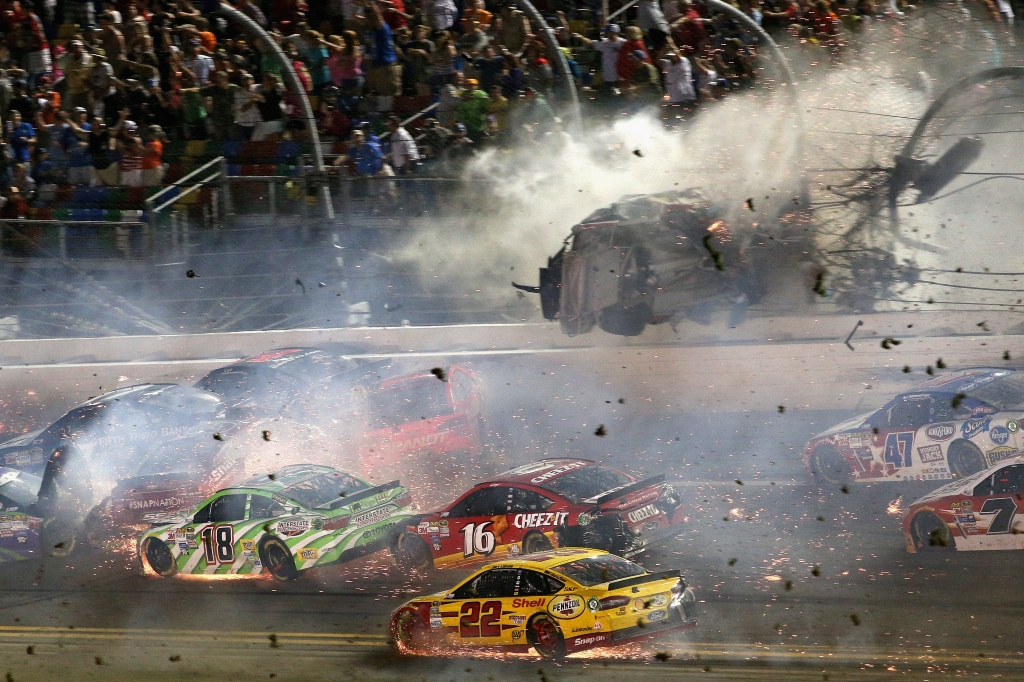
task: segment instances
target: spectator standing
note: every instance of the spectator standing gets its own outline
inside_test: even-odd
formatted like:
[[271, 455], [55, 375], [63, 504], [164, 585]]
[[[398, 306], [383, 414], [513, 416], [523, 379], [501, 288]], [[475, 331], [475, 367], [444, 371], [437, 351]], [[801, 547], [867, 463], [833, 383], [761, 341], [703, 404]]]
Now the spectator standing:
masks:
[[51, 71], [52, 65], [50, 49], [44, 31], [42, 22], [33, 11], [34, 6], [31, 0], [22, 0], [21, 7], [24, 13], [21, 23], [21, 37], [27, 57], [26, 61], [28, 84], [30, 88], [34, 87], [40, 77], [47, 76]]
[[[110, 132], [102, 116], [95, 116], [89, 132], [88, 145], [89, 154], [92, 160], [92, 170], [90, 174], [90, 184], [94, 186], [103, 184], [112, 185], [117, 185], [117, 165], [114, 161], [110, 146]], [[128, 112], [124, 112], [125, 117]]]
[[208, 138], [207, 119], [207, 112], [198, 87], [192, 87], [196, 81], [189, 71], [182, 75], [182, 85], [185, 86], [178, 91], [181, 99], [181, 109], [185, 126], [186, 139], [195, 140], [204, 140]]
[[626, 41], [618, 55], [617, 66], [618, 76], [624, 87], [630, 87], [634, 82], [633, 77], [638, 64], [633, 57], [635, 52], [640, 51], [644, 56], [643, 63], [649, 63], [650, 61], [644, 41], [642, 32], [637, 26], [627, 26], [626, 31]]
[[252, 141], [262, 141], [268, 138], [275, 139], [284, 129], [285, 121], [282, 107], [283, 95], [278, 77], [272, 73], [266, 73], [255, 98], [261, 119], [253, 131]]
[[95, 6], [93, 0], [64, 0], [64, 22], [76, 24], [82, 29], [95, 25]]
[[235, 94], [240, 90], [239, 86], [229, 82], [228, 74], [223, 71], [217, 71], [214, 76], [215, 84], [200, 88], [199, 92], [202, 96], [211, 98], [212, 103], [210, 117], [213, 127], [214, 139], [221, 141], [235, 140], [237, 136], [235, 129]]
[[234, 114], [237, 125], [237, 132], [243, 141], [251, 140], [256, 126], [261, 120], [259, 109], [257, 105], [256, 95], [258, 91], [253, 75], [245, 72], [241, 77], [242, 82], [240, 88], [234, 92]]
[[90, 86], [90, 73], [93, 64], [91, 55], [85, 51], [83, 42], [79, 40], [72, 40], [71, 45], [71, 51], [65, 63], [66, 96], [64, 100], [65, 108], [69, 110], [87, 105]]
[[430, 10], [431, 16], [431, 23], [435, 31], [446, 31], [452, 28], [457, 21], [459, 12], [454, 0], [434, 0]]
[[183, 67], [192, 73], [196, 77], [197, 85], [201, 87], [207, 85], [214, 66], [212, 58], [199, 52], [200, 42], [198, 39], [190, 39], [184, 47], [184, 56], [182, 60]]
[[660, 56], [662, 52], [667, 46], [674, 48], [671, 37], [671, 28], [659, 5], [657, 0], [640, 0], [637, 4], [637, 26], [646, 33], [656, 55]]
[[490, 100], [487, 94], [478, 88], [479, 84], [476, 79], [467, 79], [466, 84], [466, 89], [461, 98], [457, 113], [459, 122], [465, 125], [470, 138], [475, 139], [486, 127], [487, 110]]
[[691, 107], [695, 104], [697, 99], [693, 84], [692, 71], [689, 60], [685, 57], [679, 49], [671, 49], [661, 61], [661, 67], [664, 74], [664, 80], [669, 107]]
[[515, 54], [521, 53], [526, 43], [528, 37], [531, 33], [528, 20], [524, 13], [510, 4], [502, 7], [500, 18], [501, 22], [501, 27], [497, 34], [497, 41], [499, 45], [503, 45], [511, 52]]
[[126, 54], [125, 41], [122, 33], [115, 25], [113, 16], [108, 13], [104, 13], [99, 17], [100, 27], [100, 34], [99, 41], [104, 51], [106, 57], [112, 64], [117, 65], [123, 60]]
[[144, 130], [143, 138], [145, 142], [145, 146], [142, 156], [142, 186], [149, 187], [158, 186], [162, 184], [166, 168], [162, 161], [163, 145], [165, 136], [162, 129], [159, 125], [151, 125]]
[[143, 187], [143, 156], [145, 150], [138, 135], [138, 127], [136, 123], [130, 120], [124, 120], [119, 124], [117, 146], [121, 156], [117, 164], [119, 175], [119, 185], [131, 187]]
[[348, 30], [343, 32], [344, 48], [338, 59], [338, 74], [342, 79], [339, 87], [343, 89], [361, 89], [364, 83], [363, 58], [362, 48], [359, 42], [358, 36], [354, 31]]
[[407, 45], [404, 51], [409, 65], [410, 77], [415, 85], [416, 95], [425, 96], [431, 94], [430, 79], [430, 68], [436, 45], [429, 38], [429, 28], [425, 25], [415, 26], [414, 37]]
[[327, 61], [329, 54], [322, 34], [316, 31], [309, 30], [304, 36], [306, 47], [302, 52], [303, 57], [312, 78], [312, 91], [318, 93], [332, 82], [330, 69]]
[[463, 93], [464, 77], [461, 71], [456, 71], [450, 78], [448, 83], [441, 88], [437, 108], [437, 117], [442, 127], [450, 127], [453, 123], [461, 101], [461, 97]]
[[431, 159], [435, 159], [441, 156], [445, 149], [451, 136], [450, 131], [446, 128], [441, 126], [436, 118], [428, 118], [424, 123], [424, 130], [420, 150], [423, 155]]
[[111, 64], [107, 60], [106, 52], [102, 49], [96, 49], [93, 53], [93, 63], [89, 73], [89, 80], [90, 88], [96, 97], [103, 98], [114, 93], [114, 70]]
[[[366, 86], [370, 92], [382, 97], [390, 98], [401, 93], [402, 68], [398, 62], [393, 41], [393, 35], [391, 29], [383, 19], [382, 8], [380, 0], [370, 0], [372, 13], [368, 18], [370, 27], [374, 40], [374, 52], [372, 66], [366, 73]], [[389, 100], [380, 108], [386, 110], [391, 109]]]
[[620, 27], [615, 24], [609, 24], [604, 31], [604, 37], [599, 41], [592, 41], [577, 33], [572, 35], [600, 53], [602, 58], [602, 79], [606, 90], [610, 93], [616, 92], [619, 80], [618, 69], [618, 62], [620, 54], [626, 44], [625, 40], [620, 37]]
[[461, 21], [462, 25], [463, 33], [467, 33], [471, 31], [478, 25], [485, 30], [490, 27], [493, 17], [492, 13], [486, 10], [485, 0], [471, 0], [466, 4], [470, 5], [463, 13]]
[[631, 84], [627, 92], [631, 99], [638, 100], [644, 104], [655, 99], [661, 100], [662, 90], [660, 75], [657, 70], [647, 59], [647, 55], [639, 50], [635, 50], [630, 56], [633, 61], [633, 76]]
[[19, 163], [30, 164], [32, 156], [32, 147], [37, 142], [36, 133], [33, 125], [22, 119], [21, 111], [13, 110], [10, 115], [10, 121], [7, 136], [13, 159]]
[[399, 118], [394, 116], [389, 119], [390, 141], [390, 156], [391, 164], [396, 174], [402, 175], [411, 171], [414, 161], [419, 161], [420, 155], [415, 141], [409, 132], [403, 127]]

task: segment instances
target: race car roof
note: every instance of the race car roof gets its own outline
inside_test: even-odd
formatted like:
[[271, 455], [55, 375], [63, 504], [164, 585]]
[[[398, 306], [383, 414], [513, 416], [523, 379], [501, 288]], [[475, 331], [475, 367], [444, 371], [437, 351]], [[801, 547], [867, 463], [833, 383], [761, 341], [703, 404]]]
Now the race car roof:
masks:
[[554, 479], [566, 473], [596, 465], [595, 461], [578, 458], [552, 458], [537, 461], [529, 464], [514, 468], [485, 481], [482, 483], [506, 483], [529, 484], [537, 485]]
[[331, 467], [319, 465], [300, 464], [286, 467], [269, 474], [260, 474], [231, 487], [244, 488], [257, 488], [272, 492], [279, 492], [286, 488], [300, 483], [325, 473], [343, 473]]
[[996, 379], [1014, 374], [1015, 370], [1003, 368], [983, 368], [960, 370], [928, 381], [920, 385], [916, 389], [904, 393], [934, 393], [947, 394], [963, 393], [969, 395], [971, 391], [987, 384]]
[[549, 569], [563, 564], [569, 561], [610, 554], [603, 550], [584, 548], [559, 548], [520, 556], [516, 558], [488, 563], [488, 567], [542, 568]]
[[[436, 368], [429, 370], [418, 370], [386, 378], [379, 381], [375, 388], [378, 389], [389, 389], [404, 383], [429, 379], [436, 381], [441, 378], [435, 373]], [[449, 365], [442, 368], [445, 374], [450, 376], [452, 370], [457, 365]]]
[[220, 398], [207, 392], [173, 383], [157, 383], [153, 384], [142, 384], [119, 388], [88, 400], [69, 411], [83, 407], [101, 405], [111, 405], [115, 403], [130, 404], [140, 404], [147, 403], [163, 407], [174, 408], [180, 408], [184, 406], [184, 402], [201, 403], [206, 408], [214, 408], [221, 402]]

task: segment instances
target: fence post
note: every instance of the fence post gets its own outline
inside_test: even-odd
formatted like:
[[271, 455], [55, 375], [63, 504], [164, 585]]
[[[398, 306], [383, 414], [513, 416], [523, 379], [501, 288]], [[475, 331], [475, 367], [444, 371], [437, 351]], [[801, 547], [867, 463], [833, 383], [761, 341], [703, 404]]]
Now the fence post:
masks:
[[222, 158], [220, 164], [220, 183], [223, 190], [223, 215], [226, 217], [232, 215], [232, 201], [228, 171], [228, 164], [226, 158]]
[[179, 229], [178, 225], [179, 221], [179, 212], [175, 210], [171, 212], [169, 217], [170, 221], [170, 227], [171, 247], [173, 248], [178, 246], [179, 242]]
[[220, 223], [219, 206], [219, 197], [220, 191], [215, 188], [212, 192], [211, 210], [212, 218], [212, 228], [216, 234], [219, 230]]
[[59, 257], [61, 261], [68, 261], [67, 250], [67, 227], [65, 223], [60, 223], [58, 232], [59, 240]]
[[267, 182], [268, 188], [269, 211], [273, 221], [276, 222], [276, 182], [272, 180]]

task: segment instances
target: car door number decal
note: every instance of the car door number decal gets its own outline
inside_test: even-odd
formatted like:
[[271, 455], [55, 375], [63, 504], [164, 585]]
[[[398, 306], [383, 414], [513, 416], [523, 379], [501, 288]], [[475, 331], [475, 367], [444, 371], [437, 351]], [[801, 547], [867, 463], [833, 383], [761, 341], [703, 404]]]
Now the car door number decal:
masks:
[[463, 527], [460, 532], [464, 535], [464, 557], [468, 558], [478, 553], [488, 557], [493, 552], [495, 547], [495, 537], [494, 533], [486, 529], [493, 523], [490, 521], [478, 524], [470, 523]]
[[891, 464], [898, 469], [912, 466], [912, 449], [914, 438], [914, 431], [888, 433], [886, 437], [883, 460], [886, 464]]
[[498, 637], [502, 633], [499, 623], [502, 606], [501, 601], [490, 601], [482, 603], [475, 601], [463, 603], [460, 613], [459, 629], [460, 637], [467, 638], [490, 637]]
[[228, 525], [208, 526], [202, 530], [201, 535], [203, 541], [206, 560], [208, 564], [223, 563], [233, 563], [235, 558], [233, 536], [233, 527]]
[[988, 534], [1002, 534], [1010, 532], [1012, 521], [1017, 509], [1016, 504], [1012, 498], [991, 498], [985, 501], [981, 509], [978, 513], [981, 515], [994, 515], [989, 524], [987, 531]]

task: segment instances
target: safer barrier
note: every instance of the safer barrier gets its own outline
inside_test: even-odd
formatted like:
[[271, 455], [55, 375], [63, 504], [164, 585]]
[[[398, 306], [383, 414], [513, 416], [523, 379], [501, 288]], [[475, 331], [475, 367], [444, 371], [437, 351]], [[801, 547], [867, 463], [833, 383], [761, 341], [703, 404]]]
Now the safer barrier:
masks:
[[136, 261], [148, 258], [153, 253], [153, 235], [148, 224], [140, 221], [69, 221], [47, 220], [0, 220], [0, 260], [6, 261], [33, 260], [48, 260], [66, 262], [72, 260], [103, 260]]

